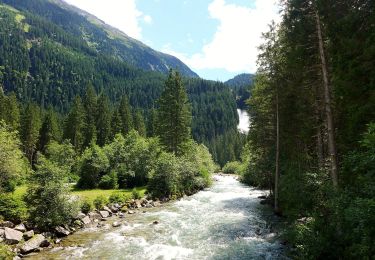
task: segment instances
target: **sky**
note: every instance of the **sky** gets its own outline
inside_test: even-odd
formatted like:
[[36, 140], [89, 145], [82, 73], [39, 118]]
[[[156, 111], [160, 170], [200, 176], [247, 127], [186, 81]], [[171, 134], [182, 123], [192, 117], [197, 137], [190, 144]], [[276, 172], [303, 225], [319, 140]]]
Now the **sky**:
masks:
[[121, 30], [131, 37], [143, 42], [152, 48], [175, 56], [186, 64], [201, 77], [207, 79], [225, 81], [241, 73], [254, 73], [256, 69], [257, 47], [262, 43], [261, 32], [266, 32], [272, 20], [279, 21], [277, 0], [64, 0], [67, 2], [89, 12], [105, 22]]

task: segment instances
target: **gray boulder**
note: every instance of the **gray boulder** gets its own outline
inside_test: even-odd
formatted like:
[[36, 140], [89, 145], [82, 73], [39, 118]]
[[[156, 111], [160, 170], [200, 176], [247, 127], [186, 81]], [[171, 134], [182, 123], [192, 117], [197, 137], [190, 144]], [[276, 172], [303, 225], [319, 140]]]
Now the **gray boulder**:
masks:
[[100, 214], [102, 218], [107, 218], [111, 215], [110, 214], [107, 210], [106, 210], [99, 211]]
[[129, 209], [128, 214], [135, 214], [135, 212], [131, 210], [130, 211]]
[[91, 220], [89, 216], [85, 216], [85, 217], [81, 219], [82, 223], [85, 225], [89, 225], [91, 222]]
[[115, 227], [120, 227], [121, 225], [121, 223], [116, 221], [112, 223], [112, 226]]
[[9, 228], [13, 228], [15, 226], [14, 223], [13, 223], [9, 221], [4, 221], [0, 223], [0, 227], [4, 227], [5, 229], [5, 227]]
[[27, 254], [37, 250], [38, 248], [44, 244], [46, 244], [46, 239], [43, 235], [39, 234], [38, 234], [26, 242], [21, 247], [21, 253], [23, 254]]
[[56, 235], [59, 237], [64, 237], [69, 235], [71, 233], [68, 230], [63, 227], [59, 226], [55, 228]]
[[0, 238], [3, 238], [5, 234], [5, 230], [2, 228], [0, 228]]
[[102, 217], [99, 213], [95, 212], [92, 212], [88, 213], [90, 219], [93, 220], [100, 220]]
[[83, 213], [81, 211], [80, 214], [79, 212], [75, 218], [76, 219], [80, 219], [80, 220], [84, 218], [85, 217], [87, 216]]
[[13, 228], [16, 230], [22, 232], [26, 232], [27, 231], [25, 225], [21, 223], [21, 224], [18, 225]]
[[23, 234], [23, 237], [26, 241], [30, 239], [34, 236], [34, 232], [35, 231], [31, 230], [26, 232]]
[[5, 240], [7, 244], [16, 244], [20, 242], [22, 240], [23, 234], [22, 232], [9, 228], [5, 227], [5, 230], [4, 234], [5, 236]]
[[104, 211], [108, 211], [111, 215], [112, 212], [111, 210], [108, 206], [104, 206], [103, 209]]

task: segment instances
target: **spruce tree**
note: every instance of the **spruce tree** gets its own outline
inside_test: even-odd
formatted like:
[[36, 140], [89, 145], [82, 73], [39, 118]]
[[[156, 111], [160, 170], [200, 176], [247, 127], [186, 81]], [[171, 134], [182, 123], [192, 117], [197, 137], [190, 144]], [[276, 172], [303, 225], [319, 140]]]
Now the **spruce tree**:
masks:
[[121, 121], [121, 133], [125, 136], [132, 128], [133, 130], [133, 122], [132, 117], [131, 110], [128, 99], [126, 96], [123, 96], [120, 102], [118, 113], [120, 117]]
[[39, 150], [43, 152], [44, 154], [46, 146], [52, 141], [59, 141], [60, 137], [60, 131], [57, 116], [52, 107], [49, 107], [49, 108], [44, 117], [39, 136]]
[[158, 101], [159, 108], [158, 109], [158, 136], [160, 137], [161, 143], [165, 146], [168, 151], [178, 155], [183, 153], [183, 146], [191, 137], [190, 133], [191, 123], [191, 110], [186, 91], [182, 83], [182, 80], [178, 72], [175, 72], [171, 70], [165, 84], [165, 88]]
[[111, 133], [111, 114], [109, 106], [109, 101], [107, 96], [102, 94], [99, 98], [98, 100], [97, 115], [96, 127], [97, 131], [97, 144], [100, 146], [104, 146], [109, 140]]
[[144, 118], [141, 111], [137, 109], [134, 115], [134, 129], [138, 131], [139, 135], [145, 137], [146, 135], [146, 126], [144, 120]]
[[84, 108], [82, 104], [81, 98], [78, 95], [74, 100], [72, 107], [69, 113], [65, 122], [64, 139], [70, 139], [70, 141], [74, 147], [75, 151], [78, 152], [82, 150], [82, 147], [84, 139], [84, 130], [85, 126], [84, 122], [85, 114]]
[[85, 132], [84, 139], [84, 147], [88, 147], [92, 141], [96, 142], [96, 120], [95, 115], [96, 117], [97, 103], [97, 98], [96, 93], [92, 85], [89, 85], [86, 90], [86, 92], [83, 99], [83, 104], [85, 111], [85, 125], [84, 134]]
[[21, 138], [26, 156], [31, 164], [33, 161], [37, 148], [40, 127], [41, 125], [40, 112], [40, 108], [36, 105], [29, 102], [23, 112], [21, 122]]

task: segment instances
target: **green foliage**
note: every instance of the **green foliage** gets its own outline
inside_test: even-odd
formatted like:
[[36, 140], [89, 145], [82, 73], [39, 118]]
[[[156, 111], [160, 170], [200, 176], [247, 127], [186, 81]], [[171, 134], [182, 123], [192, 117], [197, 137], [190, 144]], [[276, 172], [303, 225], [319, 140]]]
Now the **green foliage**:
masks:
[[223, 170], [224, 173], [229, 174], [240, 174], [242, 171], [242, 165], [241, 163], [237, 161], [232, 161], [234, 162], [229, 162], [226, 164], [225, 165], [222, 170]]
[[39, 133], [41, 125], [40, 108], [36, 104], [28, 103], [22, 114], [21, 121], [21, 128], [20, 135], [21, 133], [21, 138], [26, 156], [29, 159], [30, 163], [33, 163], [34, 157], [36, 155]]
[[84, 140], [84, 135], [83, 130], [84, 132], [85, 123], [84, 125], [85, 114], [81, 99], [80, 97], [76, 97], [74, 100], [72, 107], [65, 121], [64, 132], [64, 139], [69, 139], [72, 145], [73, 145], [76, 152], [81, 152]]
[[9, 193], [0, 193], [0, 214], [4, 219], [9, 220], [15, 222], [20, 222], [26, 220], [27, 216], [27, 211], [25, 203], [19, 198], [15, 197], [13, 194]]
[[109, 140], [111, 133], [111, 114], [109, 106], [109, 101], [107, 96], [102, 94], [99, 98], [98, 100], [97, 109], [96, 124], [97, 138], [97, 144], [100, 146], [104, 146]]
[[85, 214], [87, 214], [92, 210], [93, 206], [91, 202], [87, 200], [84, 200], [81, 204], [81, 211]]
[[79, 166], [79, 174], [80, 178], [77, 184], [77, 188], [97, 188], [102, 177], [107, 174], [109, 166], [109, 161], [107, 157], [102, 148], [92, 143], [91, 147], [87, 148], [83, 153], [80, 159]]
[[140, 192], [135, 188], [133, 188], [132, 193], [132, 198], [135, 199], [141, 199], [142, 197]]
[[45, 149], [48, 144], [52, 141], [59, 141], [61, 136], [60, 130], [60, 126], [58, 125], [58, 121], [56, 113], [55, 113], [51, 107], [47, 110], [47, 111], [44, 117], [41, 127], [39, 131], [39, 150], [45, 153]]
[[26, 174], [28, 170], [28, 166], [26, 162], [20, 149], [20, 143], [17, 132], [11, 131], [7, 125], [2, 121], [0, 121], [0, 193], [5, 192], [9, 192], [14, 190], [15, 186]]
[[130, 195], [123, 192], [117, 191], [115, 192], [114, 192], [110, 195], [109, 200], [110, 203], [123, 203], [131, 199], [132, 195], [132, 194]]
[[15, 255], [16, 256], [14, 252], [13, 252], [9, 246], [1, 243], [0, 246], [0, 259], [5, 260], [10, 260], [14, 259]]
[[118, 187], [118, 181], [117, 174], [115, 171], [111, 171], [111, 172], [107, 174], [102, 176], [99, 183], [99, 187], [103, 189], [117, 189]]
[[180, 76], [177, 72], [170, 71], [168, 78], [165, 83], [165, 88], [158, 101], [158, 107], [157, 113], [158, 117], [157, 122], [158, 135], [160, 138], [162, 144], [164, 145], [168, 152], [172, 152], [177, 155], [182, 154], [184, 144], [190, 139], [191, 123], [191, 110], [187, 95]]
[[46, 147], [45, 155], [47, 159], [53, 162], [62, 168], [65, 168], [67, 172], [71, 172], [73, 166], [76, 162], [76, 154], [73, 146], [68, 140], [64, 140], [61, 144], [55, 141], [51, 141]]
[[62, 168], [50, 161], [44, 158], [40, 155], [36, 166], [37, 170], [30, 176], [28, 185], [27, 196], [24, 197], [27, 204], [30, 221], [36, 224], [40, 229], [45, 230], [64, 224], [68, 224], [72, 217], [76, 215], [78, 211], [77, 204], [69, 195], [69, 189], [65, 182], [67, 173], [64, 168]]
[[100, 210], [106, 205], [107, 201], [108, 203], [107, 198], [102, 195], [100, 195], [95, 198], [93, 202], [94, 206], [97, 210]]

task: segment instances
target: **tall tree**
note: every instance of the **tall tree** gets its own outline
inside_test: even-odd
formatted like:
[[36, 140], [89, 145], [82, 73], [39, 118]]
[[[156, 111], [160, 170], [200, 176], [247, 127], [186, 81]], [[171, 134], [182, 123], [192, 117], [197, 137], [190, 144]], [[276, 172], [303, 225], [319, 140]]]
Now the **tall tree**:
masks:
[[84, 125], [85, 113], [84, 108], [81, 99], [78, 95], [74, 100], [72, 107], [66, 119], [64, 129], [64, 139], [69, 139], [72, 144], [73, 145], [76, 152], [80, 152], [82, 149], [82, 147], [84, 139], [84, 132], [85, 123]]
[[39, 134], [39, 132], [41, 125], [40, 108], [36, 105], [32, 103], [28, 103], [25, 108], [22, 115], [21, 124], [21, 138], [26, 156], [29, 160], [30, 163], [33, 163], [34, 157], [37, 150], [37, 146]]
[[92, 141], [96, 142], [96, 125], [97, 103], [97, 98], [96, 93], [92, 85], [89, 85], [86, 90], [86, 92], [83, 98], [83, 104], [85, 111], [85, 126], [84, 133], [85, 133], [83, 146], [88, 147]]
[[52, 107], [49, 107], [45, 115], [44, 116], [43, 122], [41, 128], [39, 132], [39, 150], [44, 153], [45, 151], [46, 146], [52, 141], [59, 141], [61, 136], [59, 123], [58, 122], [57, 116]]
[[171, 70], [165, 83], [165, 87], [158, 101], [159, 108], [158, 109], [158, 136], [160, 137], [162, 144], [166, 147], [168, 151], [178, 155], [179, 154], [183, 153], [183, 146], [191, 137], [190, 133], [191, 123], [191, 110], [189, 101], [179, 73]]
[[146, 127], [142, 113], [139, 109], [137, 109], [134, 114], [134, 125], [135, 131], [136, 129], [140, 136], [145, 137], [146, 135]]
[[124, 136], [129, 133], [130, 130], [133, 129], [133, 122], [131, 110], [129, 102], [127, 96], [123, 96], [120, 102], [119, 108], [118, 109], [118, 113], [121, 120], [121, 132]]
[[98, 145], [103, 146], [108, 142], [111, 134], [111, 112], [110, 110], [108, 97], [106, 95], [102, 94], [99, 98], [98, 100], [97, 115], [96, 127], [97, 131], [97, 141]]

